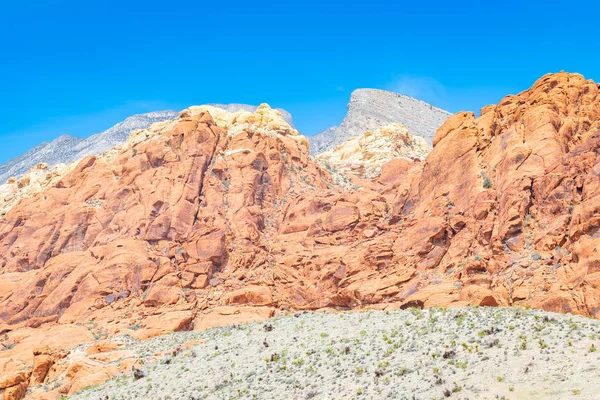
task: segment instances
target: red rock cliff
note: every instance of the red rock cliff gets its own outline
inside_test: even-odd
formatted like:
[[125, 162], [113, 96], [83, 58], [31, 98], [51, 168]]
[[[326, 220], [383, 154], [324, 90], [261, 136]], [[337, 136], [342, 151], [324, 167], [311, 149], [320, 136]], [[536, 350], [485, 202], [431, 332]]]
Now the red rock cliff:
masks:
[[[336, 185], [336, 179], [308, 156], [308, 142], [266, 106], [253, 113], [226, 114], [209, 108], [190, 108], [175, 120], [134, 134], [127, 145], [107, 155], [84, 159], [55, 185], [19, 202], [0, 222], [0, 329], [13, 347], [7, 351], [3, 367], [21, 371], [5, 360], [22, 360], [25, 373], [33, 353], [27, 341], [52, 329], [76, 330], [92, 320], [96, 327], [79, 333], [76, 341], [92, 340], [85, 335], [126, 333], [143, 337], [166, 332], [264, 318], [279, 310], [329, 308], [480, 305], [523, 305], [600, 317], [600, 197], [600, 105], [599, 86], [579, 75], [563, 73], [544, 76], [531, 89], [481, 110], [479, 119], [472, 113], [455, 114], [437, 131], [433, 150], [423, 162], [398, 159], [383, 165], [379, 175], [369, 180], [351, 175], [353, 185]], [[5, 388], [27, 387], [15, 378]], [[63, 393], [76, 390], [66, 384]]]

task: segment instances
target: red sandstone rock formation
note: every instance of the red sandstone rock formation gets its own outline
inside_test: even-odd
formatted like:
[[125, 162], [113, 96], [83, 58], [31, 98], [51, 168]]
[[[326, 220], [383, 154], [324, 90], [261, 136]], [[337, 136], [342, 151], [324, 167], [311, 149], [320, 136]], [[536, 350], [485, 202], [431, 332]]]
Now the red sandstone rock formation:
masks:
[[[143, 338], [167, 332], [263, 319], [283, 310], [343, 309], [363, 307], [394, 308], [406, 306], [523, 305], [600, 317], [600, 230], [600, 105], [599, 86], [579, 75], [562, 73], [544, 76], [531, 89], [483, 109], [478, 119], [471, 113], [458, 113], [441, 126], [434, 140], [434, 148], [425, 161], [391, 160], [373, 180], [350, 176], [358, 189], [347, 190], [308, 156], [308, 142], [265, 106], [253, 114], [224, 115], [207, 108], [190, 108], [174, 121], [133, 135], [128, 144], [110, 157], [87, 157], [55, 185], [18, 202], [0, 222], [0, 344], [7, 349], [0, 354], [0, 391], [6, 399], [20, 399], [26, 388], [60, 375], [66, 377], [52, 394], [71, 393], [82, 387], [89, 359], [81, 359], [75, 372], [61, 362], [74, 345], [124, 333]], [[94, 384], [128, 366], [108, 363], [101, 369], [96, 362]], [[72, 338], [34, 351], [55, 329]]]

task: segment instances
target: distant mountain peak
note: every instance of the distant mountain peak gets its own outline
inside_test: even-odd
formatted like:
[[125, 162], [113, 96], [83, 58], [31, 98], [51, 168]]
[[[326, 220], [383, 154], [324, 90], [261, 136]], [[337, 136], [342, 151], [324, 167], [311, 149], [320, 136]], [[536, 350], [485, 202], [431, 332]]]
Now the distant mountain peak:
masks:
[[452, 113], [448, 112], [423, 101], [406, 95], [379, 89], [360, 88], [353, 91], [348, 106], [348, 112], [339, 127], [332, 127], [308, 139], [311, 143], [310, 149], [312, 154], [318, 154], [331, 149], [351, 138], [357, 137], [368, 131], [381, 128], [390, 123], [402, 123], [412, 135], [423, 137], [430, 145], [437, 130]]

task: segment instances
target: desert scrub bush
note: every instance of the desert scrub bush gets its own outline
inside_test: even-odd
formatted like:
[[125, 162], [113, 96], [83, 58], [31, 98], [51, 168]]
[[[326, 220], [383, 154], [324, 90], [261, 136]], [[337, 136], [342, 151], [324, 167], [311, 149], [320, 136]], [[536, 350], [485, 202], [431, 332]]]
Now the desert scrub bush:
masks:
[[462, 390], [462, 386], [460, 386], [455, 382], [453, 382], [453, 387], [452, 391], [453, 393], [457, 393], [461, 391]]
[[300, 359], [296, 359], [292, 361], [292, 364], [296, 366], [301, 366], [305, 364], [305, 360], [301, 358]]
[[458, 361], [454, 363], [455, 366], [464, 370], [468, 369], [467, 368], [467, 362], [465, 361]]
[[141, 325], [140, 324], [136, 322], [135, 324], [129, 326], [128, 329], [136, 331], [140, 329], [141, 327]]
[[10, 342], [12, 343], [2, 344], [2, 345], [1, 351], [7, 351], [13, 349], [15, 347], [15, 343]]
[[416, 317], [416, 319], [421, 319], [423, 316], [423, 314], [420, 308], [412, 307], [411, 307], [408, 309], [412, 315]]
[[270, 357], [267, 357], [264, 359], [267, 364], [272, 363], [278, 362], [282, 358], [280, 354], [276, 353], [272, 353]]
[[485, 171], [481, 171], [481, 175], [483, 179], [483, 187], [484, 189], [488, 189], [492, 187], [491, 181], [490, 180]]
[[589, 351], [590, 353], [598, 351], [597, 350], [597, 349], [594, 344], [591, 344], [590, 348], [589, 346]]
[[385, 351], [383, 356], [385, 357], [389, 357], [394, 354], [395, 349], [394, 347], [391, 347], [389, 348]]
[[390, 337], [384, 332], [382, 335], [383, 340], [388, 344], [392, 344], [393, 343]]

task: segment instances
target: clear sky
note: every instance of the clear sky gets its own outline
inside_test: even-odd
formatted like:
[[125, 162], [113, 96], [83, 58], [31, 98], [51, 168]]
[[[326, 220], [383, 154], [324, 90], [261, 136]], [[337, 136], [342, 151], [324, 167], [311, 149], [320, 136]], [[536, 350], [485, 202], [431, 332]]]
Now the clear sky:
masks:
[[105, 0], [99, 1], [35, 0], [1, 2], [0, 14], [0, 162], [4, 162], [38, 144], [66, 133], [84, 137], [103, 130], [132, 114], [162, 109], [178, 109], [206, 103], [266, 103], [291, 111], [297, 127], [308, 136], [342, 121], [352, 89], [363, 87], [389, 89], [423, 99], [449, 111], [478, 110], [481, 106], [499, 101], [504, 95], [524, 90], [543, 74], [563, 70], [582, 73], [589, 79], [600, 80], [600, 5], [598, 1], [513, 0], [503, 1], [305, 1], [203, 1]]

